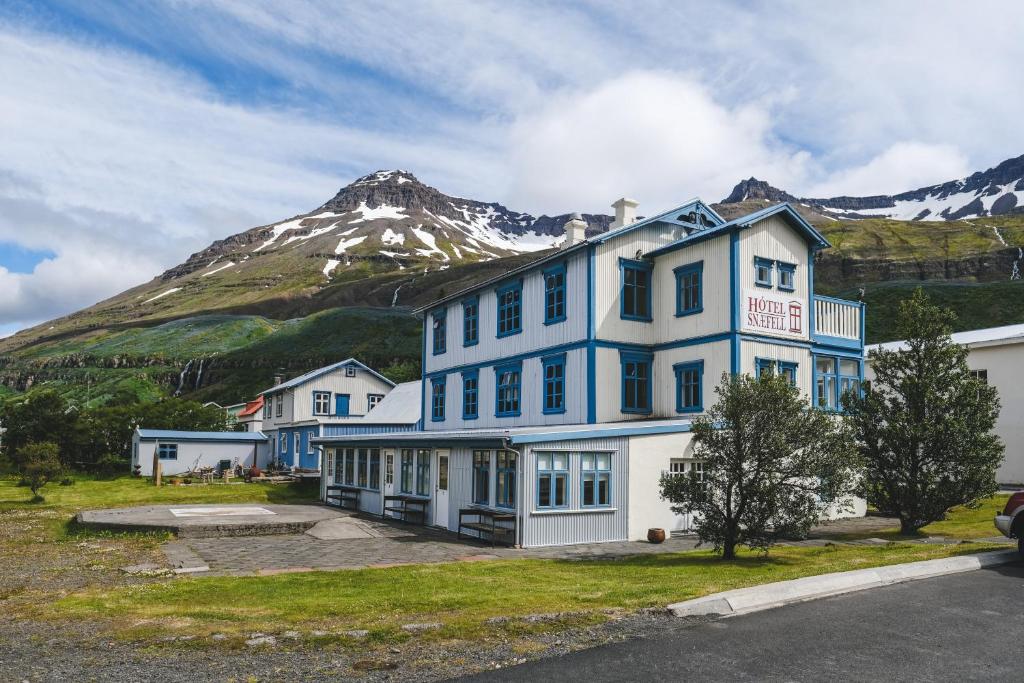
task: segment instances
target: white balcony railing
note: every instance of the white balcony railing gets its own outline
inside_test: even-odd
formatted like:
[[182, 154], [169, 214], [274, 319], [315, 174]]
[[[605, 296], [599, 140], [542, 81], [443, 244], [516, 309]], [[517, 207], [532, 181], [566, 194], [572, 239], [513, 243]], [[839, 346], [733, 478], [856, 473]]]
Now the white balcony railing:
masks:
[[861, 303], [826, 297], [814, 296], [814, 328], [813, 333], [817, 336], [824, 336], [855, 340], [860, 340], [861, 336], [863, 308]]

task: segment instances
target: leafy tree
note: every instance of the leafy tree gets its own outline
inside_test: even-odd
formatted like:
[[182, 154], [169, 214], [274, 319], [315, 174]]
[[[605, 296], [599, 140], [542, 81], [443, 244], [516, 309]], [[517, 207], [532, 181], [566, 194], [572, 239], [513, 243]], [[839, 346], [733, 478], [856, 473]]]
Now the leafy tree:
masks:
[[39, 502], [44, 499], [39, 493], [46, 483], [60, 476], [63, 470], [59, 455], [59, 449], [56, 443], [48, 442], [41, 442], [28, 444], [19, 449], [17, 458], [19, 472], [28, 485], [33, 495], [32, 502]]
[[17, 468], [20, 464], [20, 451], [31, 443], [54, 442], [67, 463], [72, 462], [78, 452], [77, 431], [79, 413], [54, 389], [39, 389], [5, 403], [0, 420], [6, 430], [3, 436], [3, 451]]
[[849, 430], [843, 421], [821, 411], [813, 410], [786, 378], [769, 373], [757, 379], [746, 375], [724, 376], [716, 391], [719, 399], [707, 414], [693, 421], [694, 458], [703, 462], [703, 475], [692, 472], [686, 475], [662, 475], [661, 496], [670, 502], [676, 514], [694, 513], [696, 530], [701, 543], [709, 543], [728, 560], [734, 558], [738, 544], [765, 551], [781, 537], [805, 535], [830, 504], [842, 507], [849, 505], [841, 500], [853, 491], [856, 454]]
[[899, 517], [902, 533], [912, 533], [932, 522], [941, 520], [952, 507], [973, 503], [997, 491], [995, 473], [1003, 458], [1003, 443], [991, 432], [1000, 411], [996, 389], [972, 377], [967, 364], [967, 349], [951, 342], [952, 311], [935, 306], [919, 287], [911, 298], [901, 303], [898, 328], [905, 341], [900, 350], [874, 350], [869, 357], [875, 377], [866, 387], [862, 396], [844, 396], [865, 468], [862, 486], [864, 497], [883, 514]]

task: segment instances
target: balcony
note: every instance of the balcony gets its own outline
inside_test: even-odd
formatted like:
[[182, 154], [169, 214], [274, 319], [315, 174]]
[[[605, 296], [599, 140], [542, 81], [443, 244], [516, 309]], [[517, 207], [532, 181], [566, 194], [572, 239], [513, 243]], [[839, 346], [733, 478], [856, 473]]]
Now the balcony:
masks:
[[864, 331], [864, 304], [835, 298], [815, 295], [813, 299], [814, 311], [813, 325], [811, 331], [812, 340], [817, 343], [846, 348], [862, 348]]

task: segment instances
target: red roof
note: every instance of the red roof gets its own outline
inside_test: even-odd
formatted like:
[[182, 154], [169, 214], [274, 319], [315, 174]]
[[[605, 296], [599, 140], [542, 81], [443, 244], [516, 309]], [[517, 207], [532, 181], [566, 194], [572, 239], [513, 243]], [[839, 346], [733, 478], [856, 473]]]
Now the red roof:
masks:
[[262, 395], [253, 401], [247, 402], [245, 408], [237, 415], [241, 417], [252, 415], [261, 410], [264, 404], [264, 399]]

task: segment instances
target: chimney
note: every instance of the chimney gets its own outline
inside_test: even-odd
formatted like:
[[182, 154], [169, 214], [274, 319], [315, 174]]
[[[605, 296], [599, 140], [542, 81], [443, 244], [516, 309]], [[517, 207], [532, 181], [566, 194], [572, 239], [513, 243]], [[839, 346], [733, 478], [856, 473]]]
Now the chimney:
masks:
[[566, 237], [561, 248], [567, 248], [585, 241], [585, 232], [587, 224], [579, 213], [574, 213], [564, 226]]
[[608, 229], [612, 230], [632, 224], [636, 219], [636, 209], [638, 205], [637, 201], [623, 197], [616, 201], [611, 205], [615, 210], [615, 218]]
[[277, 386], [283, 383], [283, 375], [279, 370], [273, 377], [273, 386]]

